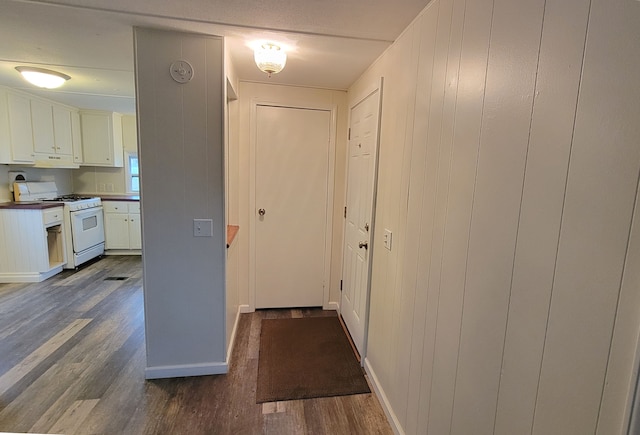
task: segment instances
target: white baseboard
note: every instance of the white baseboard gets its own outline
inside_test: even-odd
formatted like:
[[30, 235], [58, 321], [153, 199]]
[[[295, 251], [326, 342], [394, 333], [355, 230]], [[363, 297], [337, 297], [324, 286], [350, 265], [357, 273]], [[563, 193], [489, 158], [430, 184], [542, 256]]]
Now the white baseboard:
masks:
[[10, 272], [4, 273], [0, 273], [0, 283], [19, 283], [28, 282], [30, 283], [41, 282], [59, 273], [63, 270], [63, 266], [58, 266], [46, 272], [15, 272], [17, 273]]
[[141, 250], [127, 250], [121, 249], [123, 250], [115, 249], [104, 250], [104, 254], [105, 256], [116, 255], [136, 255], [141, 256], [142, 254]]
[[227, 365], [231, 365], [231, 358], [235, 342], [235, 340], [239, 323], [240, 315], [242, 312], [242, 306], [238, 306], [238, 309], [236, 315], [232, 332], [230, 338], [229, 344], [228, 346], [226, 359]]
[[323, 310], [333, 310], [338, 311], [339, 307], [339, 304], [336, 302], [329, 302], [323, 306]]
[[250, 313], [255, 311], [254, 309], [250, 309], [252, 308], [248, 305], [239, 305], [239, 312], [242, 313]]
[[169, 366], [149, 367], [145, 368], [145, 379], [154, 379], [180, 377], [201, 376], [207, 375], [226, 374], [228, 371], [228, 364], [221, 362], [213, 362], [209, 363], [191, 364]]
[[365, 357], [364, 364], [365, 370], [377, 396], [380, 401], [389, 422], [395, 434], [401, 435], [405, 435], [405, 434], [399, 421], [393, 410], [385, 393], [381, 386], [377, 377], [370, 364], [369, 360]]

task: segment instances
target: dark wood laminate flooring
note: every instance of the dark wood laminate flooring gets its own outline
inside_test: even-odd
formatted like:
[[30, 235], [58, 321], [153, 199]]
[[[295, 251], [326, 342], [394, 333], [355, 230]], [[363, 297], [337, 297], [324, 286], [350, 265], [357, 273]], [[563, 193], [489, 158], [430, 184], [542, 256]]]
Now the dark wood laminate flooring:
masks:
[[[241, 315], [229, 373], [224, 375], [144, 381], [145, 355], [141, 261], [137, 256], [110, 256], [77, 271], [66, 271], [40, 284], [0, 284], [0, 431], [80, 434], [392, 434], [377, 398], [372, 394], [255, 404], [255, 393], [261, 319], [268, 318], [336, 315], [317, 309], [270, 310]], [[127, 280], [108, 280], [109, 277], [127, 277]]]

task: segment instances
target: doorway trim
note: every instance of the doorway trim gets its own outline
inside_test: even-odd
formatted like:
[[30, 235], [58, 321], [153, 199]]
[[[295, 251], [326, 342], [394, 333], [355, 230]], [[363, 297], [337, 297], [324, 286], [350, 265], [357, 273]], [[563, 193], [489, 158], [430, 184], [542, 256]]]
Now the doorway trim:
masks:
[[325, 230], [323, 296], [323, 309], [335, 309], [334, 305], [329, 303], [330, 293], [331, 259], [331, 252], [333, 232], [333, 218], [335, 179], [335, 161], [337, 118], [337, 104], [312, 103], [308, 104], [288, 103], [259, 98], [255, 98], [251, 100], [250, 125], [249, 174], [249, 281], [249, 311], [255, 311], [256, 307], [256, 220], [256, 181], [257, 115], [257, 107], [262, 106], [268, 106], [285, 108], [329, 111], [330, 115], [329, 148], [327, 182], [327, 205], [325, 213], [325, 219], [326, 225]]

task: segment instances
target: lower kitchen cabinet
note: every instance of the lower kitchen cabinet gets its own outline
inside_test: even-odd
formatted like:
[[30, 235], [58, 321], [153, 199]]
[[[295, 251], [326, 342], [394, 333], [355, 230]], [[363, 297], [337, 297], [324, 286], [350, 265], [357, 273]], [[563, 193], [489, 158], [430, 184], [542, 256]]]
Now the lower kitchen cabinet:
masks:
[[138, 254], [142, 248], [141, 241], [140, 207], [139, 202], [121, 201], [103, 201], [105, 232], [105, 248], [107, 251], [112, 250], [117, 250], [119, 254], [123, 251], [132, 251], [127, 253]]
[[63, 223], [63, 207], [58, 207], [43, 209], [9, 208], [0, 209], [0, 238], [3, 242], [0, 246], [0, 282], [40, 282], [60, 272], [66, 263], [64, 230]]

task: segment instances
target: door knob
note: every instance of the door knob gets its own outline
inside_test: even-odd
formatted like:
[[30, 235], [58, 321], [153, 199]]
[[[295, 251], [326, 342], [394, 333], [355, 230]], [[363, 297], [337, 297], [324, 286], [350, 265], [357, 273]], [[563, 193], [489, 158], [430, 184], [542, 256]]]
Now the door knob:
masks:
[[264, 216], [266, 214], [266, 210], [262, 208], [261, 207], [258, 211], [258, 213], [260, 216]]
[[368, 242], [364, 241], [360, 242], [359, 243], [359, 248], [363, 248], [368, 249]]

